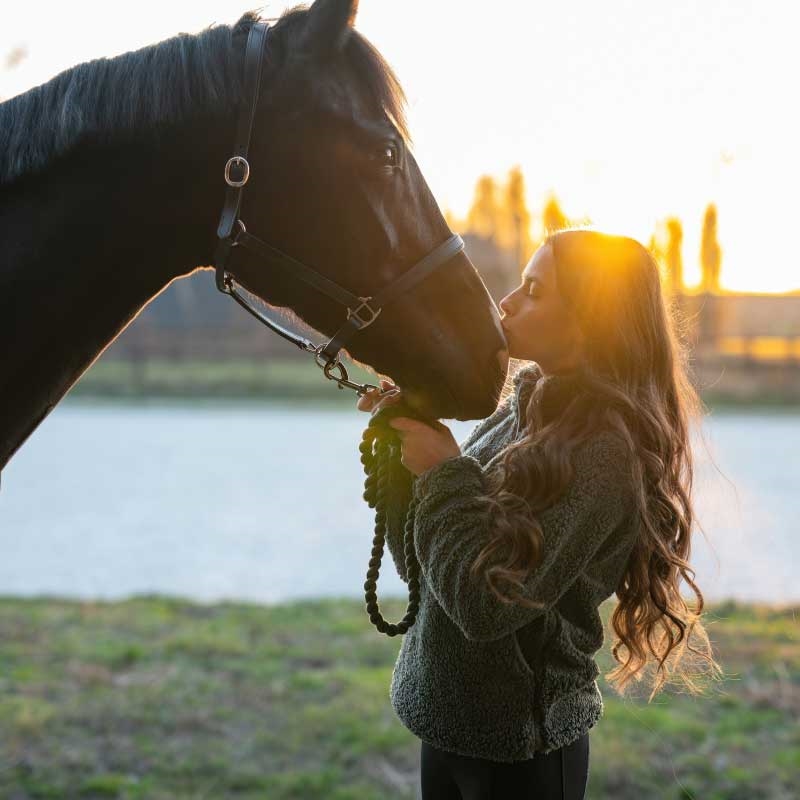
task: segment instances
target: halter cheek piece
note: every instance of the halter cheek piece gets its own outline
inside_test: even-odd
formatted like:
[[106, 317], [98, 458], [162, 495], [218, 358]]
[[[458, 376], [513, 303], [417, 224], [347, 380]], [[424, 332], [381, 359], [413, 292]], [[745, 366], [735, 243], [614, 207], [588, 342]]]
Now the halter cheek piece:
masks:
[[[464, 248], [464, 242], [457, 233], [451, 236], [375, 296], [358, 296], [343, 288], [306, 265], [248, 233], [242, 220], [238, 216], [243, 188], [250, 178], [251, 170], [247, 157], [259, 94], [263, 56], [269, 28], [265, 22], [257, 22], [250, 28], [245, 54], [244, 87], [233, 154], [225, 165], [224, 176], [227, 186], [224, 205], [217, 230], [219, 240], [214, 257], [217, 288], [232, 298], [262, 323], [304, 351], [312, 354], [327, 379], [335, 380], [340, 388], [347, 386], [362, 395], [374, 385], [351, 382], [338, 354], [356, 332], [365, 329], [375, 321], [387, 304], [416, 285], [437, 268], [449, 261]], [[343, 305], [347, 309], [346, 320], [327, 343], [318, 345], [289, 331], [260, 312], [235, 288], [236, 276], [226, 267], [234, 247], [243, 247], [258, 255], [266, 264], [286, 271]], [[334, 369], [338, 369], [338, 376], [331, 374]]]

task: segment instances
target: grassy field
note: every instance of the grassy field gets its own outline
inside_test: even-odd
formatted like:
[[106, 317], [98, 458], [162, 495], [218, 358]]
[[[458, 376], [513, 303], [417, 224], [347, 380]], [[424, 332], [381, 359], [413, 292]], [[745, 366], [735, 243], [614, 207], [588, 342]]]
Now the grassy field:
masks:
[[[254, 361], [250, 360], [208, 361], [193, 360], [185, 361], [152, 360], [136, 364], [127, 362], [102, 359], [91, 368], [70, 391], [70, 397], [139, 398], [148, 397], [171, 398], [234, 398], [307, 400], [314, 403], [326, 402], [352, 405], [355, 396], [351, 389], [338, 389], [334, 381], [327, 380], [311, 358], [301, 360]], [[345, 362], [350, 380], [360, 383], [378, 384], [377, 377], [361, 367]]]
[[[5, 800], [33, 798], [149, 798], [156, 800], [239, 798], [354, 800], [415, 799], [418, 795], [419, 741], [396, 719], [387, 694], [400, 640], [378, 635], [358, 600], [300, 602], [271, 607], [239, 604], [199, 605], [173, 599], [146, 596], [115, 604], [0, 598], [0, 796]], [[797, 799], [800, 771], [800, 643], [797, 608], [780, 609], [728, 603], [711, 607], [708, 630], [728, 679], [702, 699], [664, 693], [648, 706], [644, 700], [620, 700], [600, 677], [605, 715], [591, 732], [590, 800], [687, 800]], [[401, 618], [406, 603], [387, 599], [381, 606], [388, 619]], [[611, 666], [610, 654], [601, 651], [597, 660], [603, 673]], [[610, 600], [602, 609], [606, 621], [613, 606]]]

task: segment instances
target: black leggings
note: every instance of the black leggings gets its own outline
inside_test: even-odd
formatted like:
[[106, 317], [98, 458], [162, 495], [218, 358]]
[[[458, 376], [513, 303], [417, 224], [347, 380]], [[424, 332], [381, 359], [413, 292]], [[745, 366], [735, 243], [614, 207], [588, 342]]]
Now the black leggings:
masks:
[[588, 778], [589, 762], [589, 733], [587, 732], [575, 742], [546, 754], [538, 753], [531, 759], [512, 763], [506, 763], [464, 756], [440, 750], [423, 741], [421, 745], [421, 778], [422, 800], [584, 800]]

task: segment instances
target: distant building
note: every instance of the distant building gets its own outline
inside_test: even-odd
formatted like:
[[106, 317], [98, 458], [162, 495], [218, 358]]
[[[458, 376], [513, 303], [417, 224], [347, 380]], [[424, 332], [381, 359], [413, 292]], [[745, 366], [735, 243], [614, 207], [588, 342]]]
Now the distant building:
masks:
[[692, 348], [692, 356], [696, 383], [701, 393], [742, 400], [773, 399], [800, 402], [800, 293], [784, 295], [749, 294], [720, 294], [702, 293], [679, 297], [680, 316], [686, 321], [687, 339]]

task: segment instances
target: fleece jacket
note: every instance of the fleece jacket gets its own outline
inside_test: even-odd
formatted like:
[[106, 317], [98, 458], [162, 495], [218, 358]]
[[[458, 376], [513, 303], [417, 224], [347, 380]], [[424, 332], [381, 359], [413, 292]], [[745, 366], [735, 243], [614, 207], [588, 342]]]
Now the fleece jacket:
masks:
[[[415, 624], [405, 633], [391, 678], [390, 703], [404, 726], [420, 739], [451, 753], [503, 762], [517, 762], [570, 744], [594, 726], [603, 714], [603, 701], [596, 681], [599, 671], [593, 656], [605, 642], [598, 606], [615, 591], [639, 531], [629, 454], [619, 436], [607, 431], [597, 433], [573, 450], [574, 478], [560, 499], [536, 515], [544, 536], [543, 560], [524, 583], [526, 597], [545, 604], [540, 610], [500, 602], [483, 580], [469, 576], [469, 567], [491, 536], [489, 512], [477, 498], [488, 491], [486, 472], [509, 444], [525, 435], [524, 414], [535, 385], [544, 381], [536, 395], [544, 422], [554, 417], [580, 385], [573, 376], [543, 375], [535, 362], [526, 362], [512, 377], [513, 388], [491, 416], [480, 422], [460, 446], [462, 454], [441, 462], [411, 480], [409, 493], [417, 500], [412, 541], [420, 569], [420, 605]], [[386, 542], [400, 577], [407, 582], [403, 542], [407, 501], [387, 510]]]

